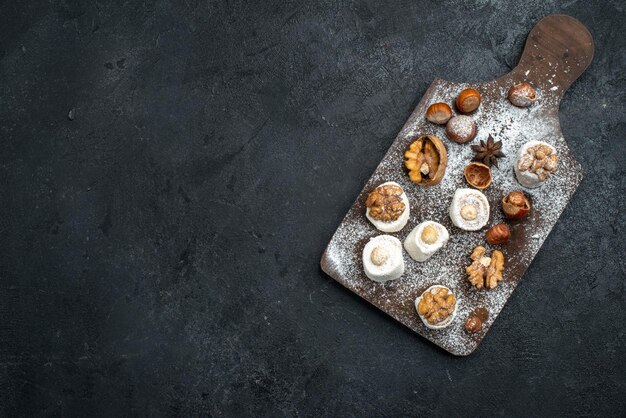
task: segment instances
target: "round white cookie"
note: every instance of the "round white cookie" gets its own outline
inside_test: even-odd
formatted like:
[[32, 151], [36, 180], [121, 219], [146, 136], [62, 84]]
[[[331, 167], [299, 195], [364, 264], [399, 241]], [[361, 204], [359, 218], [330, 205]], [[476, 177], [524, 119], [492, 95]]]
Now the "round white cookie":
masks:
[[471, 231], [475, 231], [484, 227], [489, 220], [490, 208], [489, 202], [484, 194], [478, 190], [466, 188], [461, 188], [456, 190], [451, 204], [449, 210], [449, 215], [454, 225], [464, 230]]
[[434, 288], [443, 288], [447, 289], [450, 293], [454, 294], [450, 289], [445, 286], [441, 285], [435, 285], [430, 287], [423, 292], [420, 296], [415, 299], [415, 308], [418, 313], [418, 315], [426, 327], [432, 329], [442, 329], [448, 327], [453, 321], [456, 316], [459, 303], [458, 299], [455, 294], [456, 302], [452, 314], [447, 318], [441, 322], [434, 324], [430, 324], [426, 318], [419, 314], [419, 309], [418, 307], [419, 303], [422, 299], [423, 294], [429, 291]]
[[538, 145], [544, 145], [550, 148], [554, 154], [557, 154], [556, 148], [549, 144], [542, 141], [533, 140], [526, 143], [521, 146], [518, 152], [514, 166], [514, 171], [517, 179], [519, 183], [523, 186], [527, 188], [536, 188], [542, 185], [545, 180], [541, 180], [541, 179], [537, 174], [530, 171], [531, 170], [521, 171], [519, 168], [519, 162], [523, 155], [527, 153], [528, 148], [537, 146]]
[[421, 262], [425, 261], [446, 244], [449, 238], [449, 234], [446, 228], [442, 225], [436, 222], [430, 221], [426, 221], [421, 223], [412, 230], [406, 238], [404, 242], [404, 247], [409, 255], [416, 261]]
[[402, 251], [402, 243], [396, 238], [389, 235], [380, 235], [370, 239], [363, 249], [362, 260], [364, 269], [366, 276], [372, 280], [379, 282], [384, 282], [400, 278], [404, 272], [404, 261]]
[[410, 213], [409, 201], [407, 195], [399, 184], [393, 181], [389, 181], [382, 184], [377, 187], [388, 185], [393, 185], [401, 188], [403, 191], [401, 195], [401, 200], [404, 204], [405, 208], [401, 215], [396, 220], [392, 221], [385, 221], [373, 219], [370, 215], [370, 208], [366, 208], [366, 216], [369, 221], [380, 231], [389, 233], [396, 232], [400, 231], [405, 226], [408, 221]]

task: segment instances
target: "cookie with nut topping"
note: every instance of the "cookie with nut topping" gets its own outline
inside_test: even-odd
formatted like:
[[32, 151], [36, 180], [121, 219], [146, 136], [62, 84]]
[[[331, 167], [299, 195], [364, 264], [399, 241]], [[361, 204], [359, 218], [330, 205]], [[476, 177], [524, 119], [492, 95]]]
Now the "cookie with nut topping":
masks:
[[383, 232], [396, 232], [401, 230], [406, 224], [409, 218], [410, 211], [408, 197], [400, 185], [395, 182], [386, 182], [375, 188], [368, 196], [365, 203], [366, 209], [366, 217], [377, 229]]
[[540, 186], [553, 175], [554, 175], [558, 167], [558, 155], [556, 149], [551, 145], [545, 142], [539, 141], [530, 141], [523, 145], [519, 150], [514, 168], [515, 174], [518, 181], [522, 186], [529, 188], [536, 188]]
[[449, 210], [449, 215], [454, 225], [466, 231], [477, 231], [484, 227], [488, 222], [490, 213], [490, 205], [485, 195], [481, 192], [477, 190], [466, 188], [461, 188], [456, 190], [451, 204]]
[[452, 322], [456, 315], [457, 311], [458, 302], [455, 296], [450, 289], [442, 285], [435, 285], [430, 287], [419, 296], [415, 301], [415, 307], [420, 318], [426, 327], [433, 329], [442, 329], [448, 327]]
[[444, 246], [447, 242], [449, 238], [449, 234], [446, 228], [442, 225], [436, 222], [430, 221], [426, 221], [421, 223], [412, 230], [404, 241], [404, 248], [414, 261], [423, 262], [430, 258], [433, 254]]
[[369, 279], [379, 282], [384, 282], [397, 279], [401, 277], [404, 271], [404, 263], [401, 242], [395, 237], [388, 235], [380, 235], [370, 239], [364, 248], [362, 255], [362, 261], [365, 274]]

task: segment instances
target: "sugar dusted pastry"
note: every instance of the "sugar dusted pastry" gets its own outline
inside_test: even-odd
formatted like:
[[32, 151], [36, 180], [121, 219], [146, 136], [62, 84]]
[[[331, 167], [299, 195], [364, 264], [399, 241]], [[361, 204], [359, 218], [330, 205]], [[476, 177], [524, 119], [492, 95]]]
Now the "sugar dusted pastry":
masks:
[[442, 225], [436, 222], [430, 221], [425, 221], [414, 228], [407, 237], [404, 242], [404, 247], [408, 254], [416, 261], [421, 262], [425, 261], [446, 244], [449, 238], [449, 234], [446, 228]]
[[518, 182], [523, 186], [529, 188], [535, 188], [540, 186], [552, 175], [556, 172], [558, 165], [558, 155], [556, 150], [552, 145], [539, 141], [530, 141], [522, 146], [518, 153], [514, 169]]
[[379, 282], [384, 282], [397, 279], [402, 276], [404, 269], [404, 263], [401, 242], [395, 237], [388, 235], [380, 235], [370, 239], [364, 248], [362, 256], [363, 265], [366, 276], [372, 280]]
[[430, 287], [420, 296], [415, 301], [415, 305], [417, 312], [425, 326], [432, 329], [442, 329], [448, 327], [452, 322], [456, 315], [457, 311], [458, 301], [450, 289], [442, 285], [436, 285]]
[[445, 130], [448, 137], [455, 142], [462, 144], [473, 140], [477, 133], [477, 126], [471, 117], [464, 115], [460, 115], [453, 117], [447, 122]]
[[489, 219], [490, 209], [489, 202], [483, 193], [477, 190], [466, 188], [456, 189], [449, 211], [449, 215], [454, 225], [464, 230], [471, 231], [475, 231], [480, 229], [486, 225]]
[[406, 224], [409, 218], [410, 211], [408, 198], [400, 185], [394, 182], [386, 182], [374, 189], [368, 196], [366, 203], [366, 217], [377, 229], [383, 232], [396, 232], [401, 230]]

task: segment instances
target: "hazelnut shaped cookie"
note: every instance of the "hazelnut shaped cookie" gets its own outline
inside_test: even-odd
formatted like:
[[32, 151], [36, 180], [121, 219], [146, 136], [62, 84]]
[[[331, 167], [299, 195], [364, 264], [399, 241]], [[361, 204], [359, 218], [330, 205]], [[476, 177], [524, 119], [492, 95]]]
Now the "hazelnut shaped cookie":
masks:
[[541, 141], [530, 141], [522, 146], [519, 150], [514, 168], [515, 174], [518, 181], [522, 186], [529, 188], [536, 188], [540, 186], [552, 175], [556, 172], [558, 165], [558, 155], [556, 149], [551, 145]]
[[449, 234], [446, 228], [442, 225], [436, 222], [430, 221], [425, 221], [414, 228], [407, 237], [404, 242], [404, 248], [413, 260], [420, 262], [424, 262], [445, 245], [449, 238]]
[[366, 202], [366, 217], [377, 229], [383, 232], [398, 232], [405, 226], [409, 218], [410, 211], [408, 198], [400, 185], [394, 182], [386, 182], [375, 188], [368, 196]]
[[490, 210], [489, 202], [484, 194], [477, 190], [466, 188], [456, 190], [451, 204], [449, 210], [449, 215], [454, 225], [461, 229], [468, 231], [475, 231], [479, 230], [485, 226], [489, 220]]
[[455, 317], [457, 312], [458, 302], [456, 298], [449, 288], [442, 285], [434, 285], [429, 288], [418, 297], [415, 301], [415, 306], [418, 314], [425, 326], [431, 329], [442, 329], [447, 327], [451, 324]]
[[380, 235], [370, 239], [364, 248], [362, 256], [363, 265], [366, 276], [372, 280], [379, 282], [384, 282], [397, 279], [401, 277], [404, 271], [404, 262], [401, 242], [395, 237], [388, 235]]
[[472, 141], [477, 136], [477, 126], [471, 117], [464, 115], [460, 115], [453, 117], [447, 122], [445, 130], [448, 137], [453, 141], [462, 144]]

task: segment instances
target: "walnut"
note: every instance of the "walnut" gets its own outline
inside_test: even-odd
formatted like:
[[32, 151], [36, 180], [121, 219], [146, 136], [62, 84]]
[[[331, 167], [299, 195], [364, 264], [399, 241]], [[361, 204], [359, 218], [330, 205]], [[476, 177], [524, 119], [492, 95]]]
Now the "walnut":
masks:
[[441, 287], [436, 287], [426, 291], [422, 294], [422, 298], [418, 305], [418, 314], [426, 319], [429, 324], [434, 325], [444, 321], [453, 313], [456, 305], [456, 299], [452, 293], [447, 288]]
[[476, 247], [475, 247], [470, 257], [473, 261], [479, 260], [483, 257], [486, 251], [486, 249], [482, 246], [478, 246]]
[[491, 262], [486, 272], [485, 282], [485, 286], [490, 289], [497, 287], [498, 282], [503, 281], [504, 260], [504, 256], [502, 252], [498, 250], [494, 250], [491, 255]]
[[485, 257], [486, 249], [481, 246], [477, 246], [473, 251], [470, 257], [473, 262], [466, 268], [466, 272], [469, 282], [478, 289], [485, 287], [489, 289], [495, 288], [499, 282], [503, 280], [504, 260], [504, 256], [501, 251], [495, 250], [492, 252], [491, 257]]
[[380, 186], [373, 190], [368, 196], [366, 203], [366, 207], [370, 208], [369, 215], [376, 220], [390, 222], [398, 219], [405, 209], [405, 205], [402, 201], [402, 197], [403, 191], [401, 187], [389, 184]]
[[424, 135], [412, 142], [405, 154], [405, 166], [409, 171], [409, 177], [412, 182], [425, 186], [430, 186], [438, 184], [443, 178], [447, 164], [447, 152], [443, 143], [439, 138], [433, 135]]
[[479, 262], [483, 257], [486, 251], [484, 247], [478, 245], [473, 251], [470, 257], [473, 261], [471, 265], [466, 268], [466, 273], [471, 284], [479, 289], [483, 288], [484, 280], [484, 273], [485, 269], [484, 265]]

